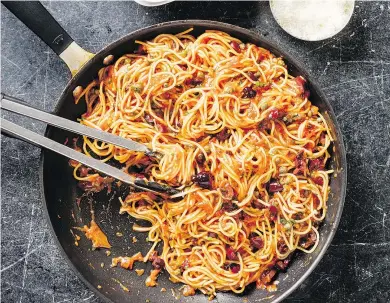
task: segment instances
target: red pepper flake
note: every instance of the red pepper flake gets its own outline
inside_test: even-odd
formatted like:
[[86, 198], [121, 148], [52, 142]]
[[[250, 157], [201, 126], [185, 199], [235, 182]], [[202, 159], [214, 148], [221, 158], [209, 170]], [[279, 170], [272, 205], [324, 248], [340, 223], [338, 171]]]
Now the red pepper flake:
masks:
[[226, 247], [226, 255], [227, 259], [232, 260], [238, 260], [238, 257], [236, 252], [232, 247], [228, 247], [227, 249]]
[[270, 111], [269, 118], [273, 120], [278, 119], [279, 115], [279, 113], [278, 109], [273, 109]]
[[147, 50], [145, 46], [143, 45], [139, 45], [137, 49], [133, 52], [136, 54], [141, 55], [147, 55]]
[[68, 141], [68, 136], [64, 142], [64, 145], [67, 145], [69, 140]]
[[250, 245], [254, 248], [259, 249], [263, 248], [264, 244], [264, 243], [263, 239], [259, 236], [255, 236], [255, 237], [250, 238]]
[[306, 159], [304, 156], [304, 152], [302, 149], [297, 155], [295, 159], [295, 171], [294, 169], [293, 174], [298, 175], [305, 175], [307, 170]]
[[232, 41], [231, 40], [230, 45], [237, 53], [241, 53], [241, 50], [239, 45], [236, 41]]
[[259, 95], [260, 95], [271, 88], [271, 84], [266, 84], [268, 85], [260, 86], [254, 86], [254, 88]]
[[269, 209], [272, 215], [273, 214], [277, 214], [278, 213], [278, 209], [273, 205], [272, 204], [269, 208]]
[[281, 119], [287, 115], [285, 114], [287, 114], [285, 110], [281, 109], [273, 108], [272, 110], [271, 108], [269, 115], [269, 119], [275, 120], [277, 119]]
[[301, 92], [303, 93], [304, 89], [304, 87], [306, 84], [306, 79], [301, 76], [299, 76], [295, 78], [295, 82], [296, 82]]
[[281, 183], [275, 182], [271, 182], [268, 187], [268, 192], [272, 193], [279, 192], [283, 191], [283, 185], [279, 184]]
[[260, 78], [256, 76], [253, 72], [249, 71], [248, 74], [249, 78], [254, 81], [256, 81]]
[[297, 83], [299, 90], [302, 95], [303, 98], [309, 98], [310, 94], [310, 92], [307, 88], [307, 83], [306, 79], [301, 76], [299, 76], [295, 78], [295, 82]]
[[321, 158], [313, 159], [309, 160], [309, 169], [310, 171], [323, 170], [325, 167], [324, 160], [321, 156]]
[[230, 268], [233, 274], [234, 272], [235, 274], [239, 272], [240, 270], [240, 266], [241, 265], [237, 264], [234, 263], [230, 265]]
[[315, 184], [322, 186], [324, 184], [323, 180], [324, 179], [318, 176], [317, 177], [313, 177], [312, 180]]
[[272, 204], [269, 208], [270, 214], [270, 220], [272, 221], [276, 221], [277, 219], [278, 209], [274, 206]]
[[167, 133], [168, 131], [168, 127], [166, 125], [162, 124], [156, 122], [156, 126], [158, 131], [161, 133]]
[[198, 77], [193, 77], [195, 78], [186, 79], [184, 83], [187, 85], [194, 86], [194, 87], [203, 83], [203, 79], [202, 79]]
[[215, 135], [218, 140], [220, 141], [224, 141], [230, 137], [230, 130], [226, 128], [224, 128], [224, 129]]
[[313, 205], [316, 210], [320, 204], [320, 201], [317, 195], [313, 194], [312, 193], [313, 199]]

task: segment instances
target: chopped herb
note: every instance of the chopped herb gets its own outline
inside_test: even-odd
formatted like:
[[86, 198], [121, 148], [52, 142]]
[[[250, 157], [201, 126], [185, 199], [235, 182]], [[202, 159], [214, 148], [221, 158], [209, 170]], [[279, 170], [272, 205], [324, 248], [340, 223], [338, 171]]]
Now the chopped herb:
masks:
[[137, 83], [138, 84], [133, 84], [131, 87], [131, 88], [134, 92], [141, 93], [143, 89], [143, 86], [142, 85]]
[[267, 83], [260, 81], [256, 81], [255, 84], [255, 86], [260, 87], [264, 87], [268, 84]]

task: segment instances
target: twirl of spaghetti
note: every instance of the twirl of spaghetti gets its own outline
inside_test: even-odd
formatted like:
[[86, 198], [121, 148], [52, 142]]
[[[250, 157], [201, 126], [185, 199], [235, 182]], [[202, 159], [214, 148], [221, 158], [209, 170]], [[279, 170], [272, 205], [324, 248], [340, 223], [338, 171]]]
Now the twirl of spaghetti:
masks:
[[[148, 239], [154, 244], [146, 260], [161, 241], [160, 257], [172, 281], [181, 282], [206, 294], [213, 295], [218, 291], [242, 292], [249, 283], [256, 282], [258, 287], [270, 287], [277, 271], [286, 269], [292, 252], [299, 250], [309, 254], [315, 250], [319, 240], [318, 227], [326, 215], [331, 170], [326, 170], [325, 165], [330, 156], [327, 150], [333, 139], [324, 118], [310, 102], [305, 79], [290, 75], [282, 58], [276, 57], [267, 50], [250, 43], [245, 43], [223, 32], [207, 31], [196, 38], [190, 35], [191, 29], [176, 35], [162, 34], [149, 41], [141, 42], [137, 53], [121, 56], [114, 64], [101, 69], [96, 80], [90, 83], [76, 99], [86, 101], [87, 112], [82, 115], [80, 123], [140, 142], [163, 155], [158, 162], [142, 154], [83, 137], [83, 149], [86, 154], [94, 153], [104, 161], [115, 160], [122, 164], [130, 174], [136, 166], [140, 177], [170, 185], [185, 191], [187, 195], [181, 201], [160, 201], [152, 193], [134, 192], [122, 200], [121, 213], [127, 213], [134, 218], [150, 222], [150, 227], [133, 226], [136, 231], [148, 233]], [[83, 182], [94, 182], [98, 174], [80, 173], [81, 166], [76, 164], [74, 177]]]

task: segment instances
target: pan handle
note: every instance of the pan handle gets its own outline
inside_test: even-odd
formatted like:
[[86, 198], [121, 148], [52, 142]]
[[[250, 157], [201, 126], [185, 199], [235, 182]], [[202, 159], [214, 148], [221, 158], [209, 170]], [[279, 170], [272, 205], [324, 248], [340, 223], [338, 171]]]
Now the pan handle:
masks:
[[81, 48], [60, 25], [39, 1], [2, 1], [2, 4], [47, 44], [66, 64], [69, 68], [73, 76], [77, 73], [86, 62], [95, 55]]

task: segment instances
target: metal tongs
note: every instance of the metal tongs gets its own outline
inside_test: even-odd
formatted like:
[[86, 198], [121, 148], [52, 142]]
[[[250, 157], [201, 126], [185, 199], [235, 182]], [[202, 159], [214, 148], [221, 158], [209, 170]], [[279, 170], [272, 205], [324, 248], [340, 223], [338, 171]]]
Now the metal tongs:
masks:
[[[171, 187], [155, 182], [151, 182], [131, 176], [123, 171], [91, 157], [50, 139], [15, 124], [1, 117], [1, 133], [17, 138], [37, 146], [42, 147], [79, 162], [102, 173], [142, 190], [148, 191], [168, 197], [174, 195], [178, 196], [179, 191]], [[92, 128], [29, 106], [24, 101], [5, 95], [1, 93], [1, 109], [32, 118], [62, 129], [109, 143], [133, 151], [142, 152], [151, 157], [156, 157], [157, 153], [153, 152], [144, 145], [133, 140], [127, 139], [96, 129]]]

